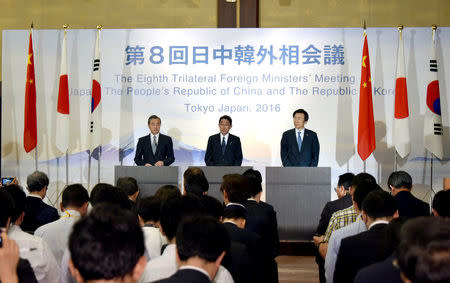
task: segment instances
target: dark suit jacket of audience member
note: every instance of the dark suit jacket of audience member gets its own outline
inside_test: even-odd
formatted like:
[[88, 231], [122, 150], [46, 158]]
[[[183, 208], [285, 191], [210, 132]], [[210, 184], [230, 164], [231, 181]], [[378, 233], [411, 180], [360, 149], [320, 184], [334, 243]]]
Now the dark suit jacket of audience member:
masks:
[[325, 206], [322, 211], [318, 226], [315, 233], [317, 235], [324, 235], [332, 215], [335, 212], [349, 207], [353, 204], [351, 195], [349, 194], [348, 194], [343, 197], [335, 200], [327, 202]]
[[229, 134], [224, 154], [222, 154], [222, 149], [220, 137], [220, 133], [209, 137], [206, 151], [204, 160], [207, 166], [241, 166], [243, 157], [240, 139], [236, 135]]
[[224, 258], [221, 264], [229, 271], [232, 276], [235, 283], [244, 283], [251, 282], [255, 279], [255, 275], [258, 271], [257, 267], [251, 259], [246, 246], [244, 244], [234, 241], [230, 241], [230, 250], [226, 253]]
[[358, 271], [363, 268], [374, 263], [384, 260], [381, 256], [381, 244], [387, 224], [376, 224], [367, 231], [343, 239], [337, 257], [333, 283], [344, 283], [353, 282], [354, 279]]
[[158, 143], [155, 154], [153, 154], [151, 143], [151, 134], [141, 137], [137, 143], [136, 152], [134, 160], [137, 165], [142, 166], [148, 163], [152, 165], [159, 161], [163, 161], [165, 166], [171, 165], [175, 160], [174, 156], [173, 145], [171, 137], [159, 133]]
[[400, 275], [400, 270], [393, 265], [393, 261], [396, 257], [394, 253], [382, 262], [376, 263], [366, 267], [360, 270], [357, 274], [354, 283], [402, 283]]
[[313, 131], [306, 129], [303, 137], [301, 150], [299, 153], [298, 147], [297, 138], [295, 129], [291, 129], [283, 133], [281, 144], [281, 157], [282, 163], [284, 167], [294, 166], [309, 167], [317, 167], [319, 158], [320, 145], [317, 136], [317, 134]]
[[38, 283], [33, 270], [32, 267], [27, 259], [25, 259], [19, 258], [19, 261], [17, 267], [18, 282], [34, 283]]
[[400, 217], [410, 217], [410, 218], [422, 216], [430, 216], [430, 209], [429, 204], [413, 196], [410, 192], [406, 191], [401, 191], [393, 198], [395, 198]]
[[199, 271], [191, 269], [181, 269], [171, 276], [165, 279], [160, 280], [154, 282], [161, 283], [209, 283], [211, 282], [208, 276]]
[[42, 199], [37, 197], [31, 196], [26, 197], [25, 216], [23, 221], [21, 225], [22, 230], [33, 233], [37, 228], [41, 226], [59, 219], [58, 211], [53, 207], [44, 203]]

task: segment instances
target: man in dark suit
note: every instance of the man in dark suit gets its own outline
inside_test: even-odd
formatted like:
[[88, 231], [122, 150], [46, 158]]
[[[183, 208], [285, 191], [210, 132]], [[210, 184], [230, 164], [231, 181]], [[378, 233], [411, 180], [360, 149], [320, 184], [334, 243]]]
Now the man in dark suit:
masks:
[[219, 268], [226, 251], [230, 245], [230, 240], [224, 226], [215, 219], [208, 216], [200, 216], [192, 218], [188, 218], [179, 225], [176, 235], [177, 262], [179, 266], [179, 270], [175, 274], [168, 278], [155, 282], [168, 283], [210, 283], [215, 277]]
[[303, 109], [299, 109], [293, 112], [293, 120], [295, 128], [284, 132], [281, 141], [281, 158], [283, 166], [288, 167], [292, 166], [311, 167], [317, 167], [319, 158], [320, 145], [317, 136], [315, 132], [304, 128], [304, 127], [309, 119], [308, 113]]
[[362, 216], [368, 230], [359, 234], [345, 238], [341, 242], [336, 262], [333, 283], [342, 283], [353, 282], [358, 271], [362, 268], [385, 259], [381, 253], [383, 237], [388, 223], [396, 213], [396, 203], [393, 197], [388, 192], [376, 190], [370, 193], [364, 200], [362, 204]]
[[57, 210], [53, 207], [43, 202], [44, 197], [45, 198], [49, 183], [49, 179], [45, 173], [38, 171], [36, 171], [27, 177], [27, 188], [29, 192], [29, 196], [26, 198], [25, 215], [24, 219], [21, 225], [22, 230], [33, 233], [39, 227], [43, 225], [54, 221], [60, 219]]
[[410, 218], [422, 216], [430, 216], [430, 209], [429, 204], [415, 197], [411, 194], [412, 184], [412, 178], [407, 172], [403, 171], [397, 171], [390, 174], [388, 181], [388, 186], [390, 190], [396, 201], [398, 210], [401, 217], [408, 217]]
[[209, 137], [206, 151], [204, 160], [207, 166], [241, 166], [243, 158], [241, 144], [239, 137], [233, 135], [228, 132], [232, 127], [232, 121], [231, 116], [225, 115], [219, 118], [219, 125], [220, 133], [213, 135]]
[[151, 115], [148, 120], [148, 126], [151, 132], [149, 135], [141, 137], [137, 143], [136, 152], [134, 160], [136, 165], [143, 166], [168, 166], [172, 164], [175, 160], [172, 141], [171, 137], [164, 135], [160, 133], [161, 119], [155, 115]]

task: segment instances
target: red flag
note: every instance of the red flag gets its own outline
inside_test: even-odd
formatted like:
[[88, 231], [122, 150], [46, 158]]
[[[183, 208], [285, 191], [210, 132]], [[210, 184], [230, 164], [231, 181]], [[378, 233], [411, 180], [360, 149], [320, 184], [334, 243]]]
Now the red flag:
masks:
[[36, 103], [36, 94], [35, 77], [33, 52], [32, 41], [32, 33], [30, 30], [29, 43], [28, 55], [27, 66], [27, 72], [25, 92], [24, 122], [24, 148], [27, 153], [34, 149], [37, 144], [37, 126]]
[[358, 153], [362, 160], [366, 160], [375, 149], [376, 145], [375, 140], [375, 131], [373, 110], [372, 93], [369, 52], [366, 33], [364, 30], [364, 41], [362, 58], [361, 79], [360, 92], [359, 113], [358, 136]]

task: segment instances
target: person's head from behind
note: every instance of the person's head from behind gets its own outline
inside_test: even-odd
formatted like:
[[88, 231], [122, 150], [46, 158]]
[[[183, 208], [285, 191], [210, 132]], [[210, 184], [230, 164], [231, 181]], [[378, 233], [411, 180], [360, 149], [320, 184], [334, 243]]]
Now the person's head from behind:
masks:
[[160, 199], [162, 203], [166, 201], [168, 199], [176, 197], [181, 197], [181, 193], [178, 187], [177, 187], [173, 185], [165, 185], [161, 187], [156, 191], [154, 196], [159, 198]]
[[137, 206], [137, 212], [141, 226], [147, 225], [150, 224], [154, 226], [159, 226], [160, 218], [161, 200], [158, 198], [154, 196], [149, 196], [151, 197], [146, 197], [139, 200]]
[[376, 184], [376, 180], [371, 174], [363, 172], [358, 174], [353, 177], [350, 189], [349, 190], [350, 195], [352, 195], [353, 197], [354, 192], [359, 185], [363, 182], [371, 182], [375, 184]]
[[[21, 186], [13, 184], [5, 187], [3, 189], [9, 193], [12, 198], [15, 205], [14, 206], [14, 212], [11, 218], [11, 223], [13, 223], [16, 225], [20, 226], [23, 221], [23, 220], [25, 213], [26, 199], [26, 195]], [[0, 227], [4, 227], [5, 226], [0, 226]]]
[[252, 169], [248, 169], [242, 174], [248, 179], [250, 186], [250, 196], [259, 202], [262, 191], [262, 178], [261, 173], [257, 170]]
[[137, 182], [135, 178], [129, 177], [122, 177], [118, 179], [116, 183], [116, 187], [122, 190], [127, 194], [128, 198], [134, 202], [135, 202], [139, 195], [139, 190]]
[[336, 193], [338, 198], [344, 197], [349, 191], [351, 187], [353, 179], [355, 175], [352, 173], [345, 173], [341, 175], [340, 174], [338, 181], [336, 189]]
[[124, 192], [109, 184], [103, 183], [99, 183], [95, 185], [91, 192], [90, 201], [91, 204], [94, 208], [98, 204], [102, 203], [106, 203], [113, 204], [117, 205], [124, 209], [131, 209], [131, 206], [127, 196]]
[[368, 180], [360, 182], [357, 186], [356, 186], [352, 197], [353, 201], [353, 205], [356, 210], [356, 211], [360, 212], [362, 207], [362, 204], [364, 200], [370, 192], [375, 191], [382, 191], [381, 187], [374, 182]]
[[403, 226], [409, 218], [405, 217], [399, 217], [391, 220], [387, 226], [381, 242], [381, 255], [385, 258], [389, 257], [397, 248], [400, 242], [401, 238], [401, 230]]
[[207, 193], [209, 188], [209, 184], [204, 173], [201, 168], [195, 167], [190, 167], [184, 172], [183, 177], [184, 193], [191, 193], [199, 196], [208, 194]]
[[250, 194], [250, 184], [247, 178], [242, 175], [238, 174], [228, 174], [223, 176], [223, 180], [221, 185], [220, 190], [224, 199], [225, 204], [234, 203], [245, 204]]
[[446, 190], [442, 190], [437, 193], [436, 194], [433, 199], [432, 206], [433, 215], [437, 217], [443, 217], [447, 218], [450, 217], [450, 191]]
[[437, 283], [450, 282], [450, 221], [440, 217], [420, 217], [409, 220], [403, 227], [401, 233], [401, 241], [397, 251], [397, 260], [403, 282], [413, 283], [417, 282], [424, 283]]
[[2, 189], [0, 189], [0, 227], [8, 229], [10, 225], [13, 216], [15, 212], [15, 206], [14, 201], [10, 194], [6, 191]]
[[161, 120], [158, 116], [154, 115], [151, 115], [148, 119], [148, 127], [150, 131], [153, 135], [157, 135], [159, 133], [161, 124]]
[[300, 130], [304, 128], [304, 127], [307, 123], [309, 119], [309, 116], [307, 112], [303, 109], [298, 109], [293, 112], [293, 120], [295, 128]]
[[391, 194], [394, 196], [398, 194], [401, 191], [411, 191], [412, 187], [412, 179], [410, 175], [407, 172], [403, 171], [398, 171], [391, 173], [389, 177], [387, 182], [389, 190], [391, 190]]
[[27, 188], [30, 193], [38, 195], [42, 198], [44, 198], [46, 194], [48, 187], [49, 183], [49, 179], [48, 177], [45, 173], [38, 171], [36, 171], [31, 174], [27, 176]]
[[183, 220], [178, 227], [176, 235], [177, 255], [177, 261], [180, 266], [189, 265], [193, 265], [201, 268], [208, 272], [209, 276], [213, 280], [224, 256], [226, 250], [229, 250], [230, 240], [226, 229], [220, 222], [213, 218], [208, 216], [199, 216], [195, 217], [189, 217]]
[[89, 203], [89, 198], [88, 191], [80, 184], [73, 184], [68, 186], [63, 190], [62, 197], [62, 201], [60, 204], [61, 211], [72, 210], [77, 210], [82, 215], [86, 215]]
[[215, 219], [220, 220], [223, 215], [224, 208], [222, 203], [217, 199], [211, 196], [205, 195], [200, 198], [200, 200], [204, 209], [205, 214], [214, 217]]
[[219, 117], [219, 125], [220, 133], [225, 136], [226, 135], [227, 135], [232, 127], [232, 120], [230, 116], [226, 115]]
[[226, 207], [225, 208], [223, 212], [222, 221], [224, 222], [228, 222], [228, 221], [232, 222], [238, 227], [242, 229], [244, 229], [246, 222], [247, 216], [247, 212], [245, 207], [238, 205], [231, 204]]
[[392, 195], [382, 190], [376, 190], [369, 193], [362, 203], [362, 217], [367, 227], [376, 221], [383, 220], [390, 221], [394, 216], [398, 217], [396, 202]]
[[68, 243], [71, 257], [69, 264], [70, 270], [75, 279], [79, 282], [84, 282], [98, 280], [117, 280], [113, 282], [136, 282], [140, 277], [145, 269], [146, 259], [144, 255], [145, 249], [144, 238], [142, 230], [135, 216], [130, 211], [123, 209], [116, 205], [104, 203], [98, 205], [87, 215], [74, 224]]

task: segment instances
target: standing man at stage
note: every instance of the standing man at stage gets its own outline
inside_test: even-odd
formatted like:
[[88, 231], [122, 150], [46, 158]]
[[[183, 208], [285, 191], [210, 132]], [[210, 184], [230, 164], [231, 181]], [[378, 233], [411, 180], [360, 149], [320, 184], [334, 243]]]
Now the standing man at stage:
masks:
[[305, 129], [309, 116], [305, 110], [301, 109], [297, 109], [293, 114], [293, 120], [295, 128], [284, 132], [281, 141], [281, 159], [284, 167], [300, 166], [301, 167], [317, 167], [319, 158], [320, 145], [316, 133], [313, 131]]
[[168, 166], [172, 164], [175, 160], [174, 156], [173, 145], [171, 137], [164, 135], [160, 133], [161, 119], [155, 115], [151, 115], [148, 120], [148, 127], [150, 130], [150, 134], [146, 136], [139, 138], [136, 149], [136, 154], [134, 160], [136, 165], [143, 166]]
[[219, 125], [220, 133], [210, 136], [208, 140], [207, 148], [204, 160], [207, 166], [241, 166], [243, 158], [241, 144], [239, 137], [233, 135], [228, 132], [232, 127], [232, 121], [231, 116], [225, 115], [219, 118]]

